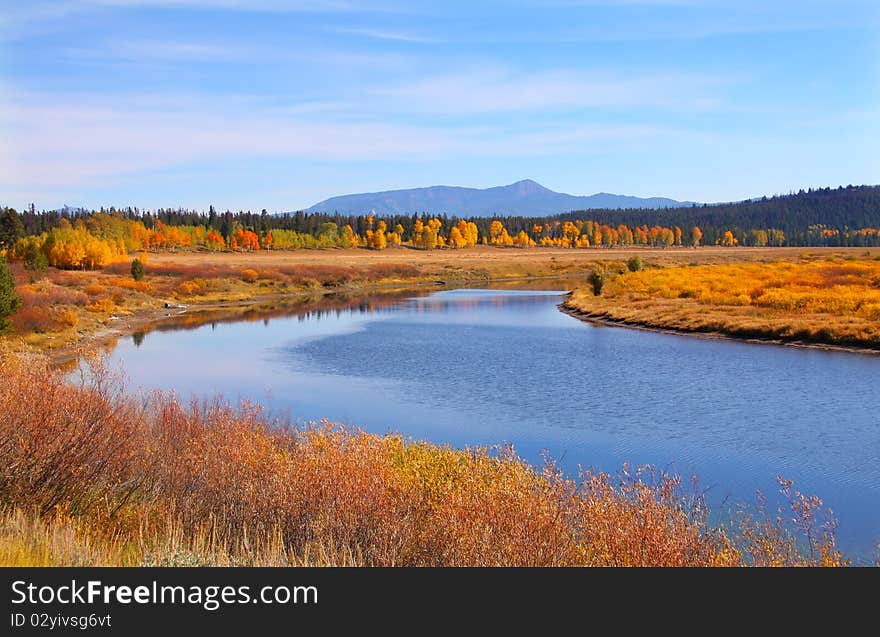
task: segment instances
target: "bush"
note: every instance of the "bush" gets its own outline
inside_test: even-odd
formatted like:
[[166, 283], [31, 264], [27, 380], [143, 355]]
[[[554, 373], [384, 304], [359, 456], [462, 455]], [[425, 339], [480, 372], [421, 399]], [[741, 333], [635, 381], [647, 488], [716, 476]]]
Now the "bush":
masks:
[[21, 298], [15, 293], [15, 284], [13, 275], [7, 264], [5, 257], [0, 256], [0, 333], [6, 331], [10, 325], [9, 317], [16, 312], [21, 303]]
[[203, 281], [197, 280], [191, 281], [184, 281], [180, 283], [175, 292], [175, 296], [192, 296], [198, 292], [203, 288]]
[[259, 277], [259, 273], [255, 270], [250, 268], [241, 270], [240, 276], [241, 280], [247, 283], [255, 283]]
[[16, 331], [22, 333], [46, 333], [54, 331], [57, 329], [56, 323], [53, 319], [53, 314], [47, 307], [33, 306], [27, 306], [17, 312], [12, 322]]
[[630, 272], [637, 272], [643, 269], [644, 265], [642, 258], [637, 255], [630, 258], [627, 262], [627, 266]]
[[115, 310], [116, 306], [112, 298], [100, 298], [89, 304], [84, 308], [90, 312], [99, 313], [109, 313]]
[[144, 276], [144, 269], [143, 264], [139, 258], [135, 258], [131, 264], [131, 275], [134, 281], [141, 281]]
[[19, 293], [22, 299], [23, 307], [40, 306], [46, 306], [55, 307], [66, 305], [85, 306], [89, 301], [88, 295], [78, 290], [69, 289], [56, 285], [43, 285], [37, 288], [33, 286], [22, 286]]

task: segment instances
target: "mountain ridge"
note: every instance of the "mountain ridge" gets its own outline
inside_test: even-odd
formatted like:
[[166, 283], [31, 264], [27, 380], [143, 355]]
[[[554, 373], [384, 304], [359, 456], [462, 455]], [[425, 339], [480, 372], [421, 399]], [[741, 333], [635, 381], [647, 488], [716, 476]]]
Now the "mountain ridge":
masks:
[[497, 214], [512, 215], [532, 215], [553, 214], [585, 209], [628, 209], [637, 208], [654, 209], [686, 207], [695, 203], [662, 197], [639, 197], [601, 192], [591, 195], [574, 195], [553, 191], [531, 179], [524, 179], [507, 185], [490, 187], [483, 189], [444, 185], [334, 196], [306, 208], [304, 212], [318, 212], [348, 214], [374, 214], [381, 215], [418, 213], [480, 216]]

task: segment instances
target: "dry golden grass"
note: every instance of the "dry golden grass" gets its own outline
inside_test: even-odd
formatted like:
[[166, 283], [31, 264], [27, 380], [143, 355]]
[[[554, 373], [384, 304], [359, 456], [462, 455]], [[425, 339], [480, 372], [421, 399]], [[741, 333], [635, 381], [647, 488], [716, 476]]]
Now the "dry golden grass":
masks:
[[587, 289], [576, 290], [566, 302], [567, 307], [591, 317], [647, 327], [694, 332], [716, 332], [738, 337], [770, 339], [880, 349], [880, 260], [854, 257], [808, 258], [793, 262], [750, 263], [650, 269], [622, 274], [609, 279], [599, 297]]
[[798, 525], [792, 528], [770, 515], [739, 516], [739, 522], [723, 528], [712, 526], [702, 498], [686, 494], [675, 476], [625, 470], [619, 477], [589, 472], [574, 480], [563, 475], [551, 464], [537, 469], [518, 458], [511, 449], [453, 449], [409, 441], [394, 435], [378, 436], [323, 423], [295, 430], [265, 416], [257, 406], [245, 404], [234, 409], [217, 402], [184, 404], [167, 395], [155, 394], [144, 403], [126, 396], [116, 380], [98, 362], [83, 385], [70, 385], [40, 357], [0, 350], [0, 478], [0, 564], [171, 564], [175, 565], [316, 564], [496, 566], [627, 565], [726, 566], [737, 565], [837, 565], [843, 563], [819, 502], [789, 491]]
[[94, 566], [131, 565], [131, 558], [122, 546], [110, 540], [100, 540], [96, 543], [89, 532], [84, 530], [75, 522], [58, 516], [47, 522], [35, 512], [29, 512], [19, 509], [11, 509], [0, 513], [0, 565], [33, 567], [52, 566]]
[[[580, 264], [610, 259], [625, 260], [634, 254], [663, 265], [699, 263], [728, 263], [799, 258], [803, 253], [860, 255], [865, 248], [788, 248], [730, 248], [718, 246], [707, 246], [696, 249], [682, 247], [660, 248], [636, 247], [605, 249], [568, 249], [553, 247], [536, 247], [525, 249], [478, 245], [467, 249], [418, 250], [405, 247], [395, 247], [380, 251], [361, 249], [357, 250], [327, 249], [318, 250], [264, 251], [249, 253], [166, 252], [150, 254], [149, 263], [156, 265], [193, 265], [264, 269], [298, 265], [358, 267], [381, 263], [404, 263], [419, 268], [429, 274], [438, 274], [449, 268], [463, 272], [482, 271], [497, 276], [510, 272], [520, 274], [533, 270], [542, 274], [552, 274], [554, 269], [574, 269]], [[880, 250], [874, 248], [873, 253], [880, 254]]]

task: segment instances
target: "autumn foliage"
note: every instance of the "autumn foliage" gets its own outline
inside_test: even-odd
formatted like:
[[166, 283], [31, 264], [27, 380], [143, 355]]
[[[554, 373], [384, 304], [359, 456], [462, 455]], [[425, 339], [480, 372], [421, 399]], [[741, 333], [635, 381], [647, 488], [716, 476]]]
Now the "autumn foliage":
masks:
[[797, 262], [750, 263], [652, 268], [627, 273], [610, 279], [600, 300], [585, 292], [576, 292], [568, 302], [568, 306], [595, 316], [636, 324], [694, 331], [716, 331], [742, 336], [801, 340], [833, 344], [880, 347], [880, 261], [873, 259], [835, 259], [807, 259]]
[[[105, 266], [113, 262], [125, 260], [127, 253], [123, 242], [101, 239], [91, 234], [84, 228], [56, 228], [42, 238], [42, 242], [39, 248], [47, 258], [49, 265], [62, 269], [97, 269]], [[17, 257], [20, 250], [18, 245], [13, 250], [13, 256]], [[26, 248], [27, 239], [19, 243]]]
[[[219, 221], [214, 217], [206, 217], [204, 225], [170, 224], [145, 214], [141, 216], [124, 216], [118, 212], [111, 214], [100, 212], [85, 213], [72, 219], [63, 218], [46, 233], [22, 237], [9, 250], [10, 259], [23, 261], [35, 255], [44, 255], [51, 266], [66, 269], [97, 269], [124, 259], [130, 252], [224, 251], [235, 252], [343, 248], [365, 248], [377, 250], [406, 245], [425, 250], [442, 248], [463, 249], [480, 244], [507, 247], [611, 248], [637, 246], [660, 247], [700, 245], [702, 233], [696, 226], [686, 233], [680, 227], [608, 225], [589, 220], [549, 221], [524, 227], [515, 219], [472, 220], [429, 216], [413, 217], [406, 229], [399, 221], [391, 228], [390, 221], [369, 215], [342, 221], [323, 221], [306, 232], [263, 225], [245, 226], [236, 221]], [[785, 243], [785, 233], [776, 229], [756, 229], [747, 232], [737, 229], [742, 241], [730, 229], [716, 242], [720, 245], [779, 246]], [[824, 242], [827, 228], [816, 229]], [[515, 230], [508, 230], [504, 223], [515, 224]], [[873, 230], [862, 231], [867, 238]]]
[[275, 564], [332, 563], [378, 565], [784, 565], [841, 564], [841, 557], [834, 547], [833, 526], [826, 525], [816, 502], [791, 492], [799, 506], [809, 505], [806, 530], [788, 527], [767, 516], [742, 517], [730, 528], [712, 527], [700, 495], [686, 497], [677, 477], [626, 468], [619, 477], [587, 472], [576, 479], [561, 474], [551, 462], [539, 469], [525, 463], [509, 448], [456, 450], [388, 435], [373, 435], [324, 423], [294, 429], [247, 403], [235, 409], [218, 402], [183, 404], [172, 396], [154, 393], [145, 403], [126, 396], [116, 379], [98, 361], [83, 384], [69, 384], [39, 358], [23, 358], [3, 350], [0, 359], [0, 466], [0, 527], [10, 524], [45, 543], [37, 552], [17, 544], [22, 538], [0, 532], [0, 558], [12, 563], [220, 564]]

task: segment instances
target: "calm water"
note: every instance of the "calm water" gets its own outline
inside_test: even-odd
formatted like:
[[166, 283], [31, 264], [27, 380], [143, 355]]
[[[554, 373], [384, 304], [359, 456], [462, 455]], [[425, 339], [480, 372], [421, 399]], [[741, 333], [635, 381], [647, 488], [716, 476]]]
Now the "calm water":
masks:
[[218, 323], [184, 331], [160, 331], [122, 343], [113, 352], [135, 386], [171, 388], [182, 394], [251, 397], [303, 421], [327, 418], [377, 432], [396, 431], [435, 442], [456, 445], [512, 443], [522, 455], [537, 462], [544, 449], [571, 471], [582, 465], [616, 472], [625, 460], [697, 474], [712, 499], [752, 500], [756, 488], [774, 494], [777, 473], [794, 480], [801, 491], [820, 495], [841, 520], [840, 541], [847, 554], [869, 560], [880, 536], [880, 357], [702, 339], [588, 325], [559, 312], [560, 292], [455, 290], [404, 300], [378, 310], [369, 306], [246, 322]]

